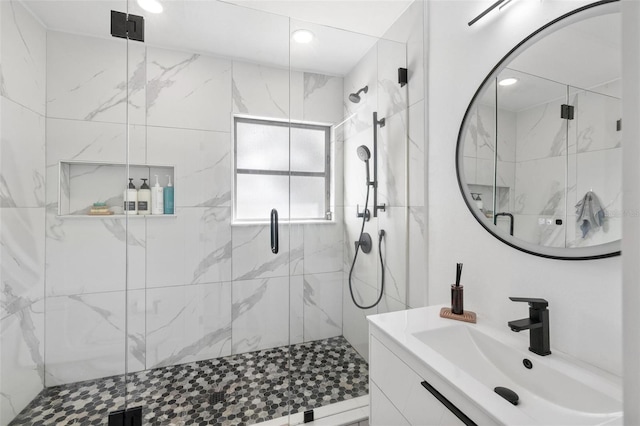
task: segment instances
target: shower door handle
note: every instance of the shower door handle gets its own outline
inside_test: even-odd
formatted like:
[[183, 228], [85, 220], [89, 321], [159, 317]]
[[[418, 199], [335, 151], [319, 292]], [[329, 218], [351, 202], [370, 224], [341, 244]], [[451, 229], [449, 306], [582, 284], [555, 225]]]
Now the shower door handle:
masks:
[[272, 253], [277, 254], [279, 250], [278, 231], [278, 213], [276, 209], [272, 209], [270, 217], [271, 218], [270, 223], [271, 245], [271, 249]]

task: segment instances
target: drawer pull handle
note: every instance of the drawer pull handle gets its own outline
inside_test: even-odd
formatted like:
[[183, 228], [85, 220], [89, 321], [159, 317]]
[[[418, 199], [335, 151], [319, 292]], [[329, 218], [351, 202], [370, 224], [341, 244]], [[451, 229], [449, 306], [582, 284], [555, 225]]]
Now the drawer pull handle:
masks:
[[474, 422], [468, 417], [459, 409], [447, 399], [431, 385], [426, 381], [422, 381], [421, 385], [426, 389], [448, 409], [459, 419], [467, 426], [477, 426], [475, 422]]

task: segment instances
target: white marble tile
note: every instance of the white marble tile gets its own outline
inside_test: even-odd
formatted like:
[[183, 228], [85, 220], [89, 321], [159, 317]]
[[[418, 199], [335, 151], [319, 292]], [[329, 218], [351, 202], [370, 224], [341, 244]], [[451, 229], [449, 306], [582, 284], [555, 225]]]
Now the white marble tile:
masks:
[[149, 126], [147, 130], [147, 159], [150, 164], [164, 164], [175, 165], [174, 202], [177, 207], [191, 207], [202, 206], [219, 207], [231, 205], [231, 151], [232, 141], [229, 133], [194, 130], [153, 127]]
[[277, 277], [243, 281], [234, 280], [232, 291], [232, 353], [235, 354], [282, 346], [289, 344], [289, 314], [290, 310], [286, 308], [289, 290], [289, 277]]
[[303, 105], [304, 111], [303, 119], [306, 121], [328, 123], [336, 124], [342, 121], [343, 113], [343, 79], [339, 77], [325, 75], [305, 72], [304, 75], [304, 101]]
[[[300, 121], [309, 120], [305, 118], [305, 99], [304, 95], [305, 87], [305, 77], [303, 72], [290, 70], [289, 75], [289, 102], [290, 120], [295, 121]], [[341, 104], [337, 111], [341, 112]]]
[[408, 105], [407, 96], [408, 86], [401, 87], [398, 81], [398, 67], [406, 68], [407, 52], [406, 43], [403, 43], [382, 39], [377, 42], [378, 55], [378, 110], [379, 116], [389, 117], [407, 109]]
[[478, 121], [478, 112], [479, 108], [476, 104], [468, 113], [468, 115], [466, 118], [466, 130], [464, 134], [463, 141], [463, 153], [464, 157], [477, 158]]
[[304, 274], [310, 274], [341, 271], [343, 263], [343, 244], [344, 233], [342, 217], [342, 211], [336, 212], [335, 223], [321, 224], [304, 224]]
[[235, 113], [275, 119], [288, 119], [290, 110], [289, 73], [288, 69], [280, 69], [238, 61], [233, 61], [233, 112]]
[[121, 374], [125, 373], [125, 334], [126, 330], [125, 311], [125, 291], [54, 297], [47, 298], [46, 361], [46, 387], [53, 386]]
[[[384, 230], [385, 232], [382, 242], [382, 256], [384, 263], [384, 270], [385, 286], [384, 291], [385, 295], [393, 298], [401, 302], [406, 304], [407, 290], [407, 273], [406, 269], [407, 257], [407, 215], [408, 211], [406, 207], [389, 207], [387, 211], [380, 215], [378, 219], [379, 231]], [[379, 235], [372, 235], [374, 244], [377, 248]], [[377, 270], [381, 271], [381, 266], [378, 265]], [[381, 275], [378, 281], [381, 282]]]
[[486, 159], [478, 158], [476, 161], [476, 176], [475, 183], [478, 185], [493, 186], [494, 182], [495, 171], [494, 166], [495, 163], [493, 159]]
[[406, 166], [408, 130], [407, 119], [407, 111], [402, 111], [392, 116], [385, 118], [386, 124], [384, 127], [379, 129], [378, 140], [378, 204], [385, 204], [388, 206], [406, 206], [406, 175], [407, 173]]
[[231, 355], [231, 282], [223, 283], [205, 284], [151, 289], [147, 289], [147, 323], [146, 327], [147, 369]]
[[232, 258], [233, 280], [249, 280], [257, 278], [276, 277], [286, 277], [292, 272], [299, 273], [300, 269], [294, 265], [299, 265], [304, 253], [302, 235], [299, 231], [301, 227], [293, 225], [293, 237], [290, 242], [290, 228], [281, 223], [279, 227], [279, 254], [273, 254], [271, 250], [269, 225], [233, 226], [232, 231], [233, 253]]
[[338, 272], [319, 274], [306, 274], [304, 277], [304, 340], [305, 342], [333, 337], [342, 335], [342, 301], [343, 293], [342, 289], [343, 271]]
[[425, 142], [425, 117], [424, 102], [420, 101], [410, 106], [409, 111], [409, 137], [408, 141], [409, 159], [409, 168], [408, 172], [409, 186], [409, 206], [425, 206], [426, 171]]
[[[127, 41], [122, 39], [102, 39], [50, 31], [47, 35], [47, 117], [58, 118], [125, 123], [127, 118], [126, 110], [127, 92]], [[145, 89], [137, 77], [138, 85], [131, 85], [128, 92], [133, 96]], [[130, 119], [134, 117], [134, 109], [130, 114]], [[141, 63], [138, 59], [131, 63]], [[133, 121], [140, 123], [140, 119]]]
[[289, 282], [289, 303], [290, 307], [289, 316], [289, 344], [296, 344], [304, 342], [304, 275], [297, 275], [295, 276], [291, 276]]
[[149, 47], [147, 51], [147, 84], [146, 88], [147, 114], [147, 124], [151, 126], [172, 127], [229, 132], [231, 124], [230, 110], [231, 106], [231, 61], [203, 55]]
[[2, 377], [0, 384], [0, 424], [8, 425], [15, 416], [33, 400], [44, 387], [44, 318], [44, 300], [33, 302], [20, 297], [10, 301], [3, 301], [3, 305], [8, 302], [12, 305], [12, 312], [8, 314], [3, 314], [0, 320], [0, 338], [2, 342], [0, 346], [0, 373]]
[[[514, 221], [515, 226], [514, 233], [515, 237], [534, 244], [550, 247], [565, 247], [565, 224], [559, 226], [554, 223], [550, 224], [539, 224], [538, 219], [540, 218], [553, 220], [558, 217], [554, 215], [524, 214], [514, 214]], [[509, 221], [506, 219], [498, 220], [497, 226], [505, 233], [509, 233]]]
[[[365, 316], [376, 314], [378, 309], [374, 308], [366, 310], [362, 310], [355, 306], [351, 298], [347, 282], [345, 277], [343, 288], [343, 335], [364, 359], [368, 361], [368, 323]], [[363, 285], [358, 282], [354, 282], [354, 295], [360, 304], [360, 300], [375, 301], [377, 294], [375, 289], [367, 285]]]
[[0, 70], [0, 94], [29, 109], [43, 115], [45, 114], [46, 67], [46, 30], [19, 1], [12, 0], [0, 2], [1, 12], [0, 54], [2, 58], [2, 66]]
[[409, 239], [408, 271], [409, 275], [407, 282], [408, 290], [407, 304], [413, 308], [426, 306], [427, 298], [427, 261], [427, 232], [426, 207], [411, 207], [409, 210], [408, 235]]
[[[96, 162], [123, 164], [127, 161], [127, 126], [123, 124], [54, 119], [47, 119], [47, 207], [56, 206], [60, 197], [62, 201], [61, 212], [72, 213], [71, 202], [84, 208], [97, 201], [106, 201], [109, 206], [122, 206], [123, 197], [122, 192], [126, 185], [126, 169], [122, 167], [102, 171], [104, 175], [100, 177], [95, 176], [91, 179], [87, 176], [78, 176], [78, 183], [85, 188], [85, 192], [80, 198], [78, 192], [70, 199], [68, 176], [61, 180], [59, 168], [59, 161]], [[146, 129], [142, 126], [132, 126], [128, 130], [129, 140], [128, 157], [131, 164], [145, 164]], [[131, 176], [136, 178], [148, 176], [148, 171], [144, 175], [135, 174], [132, 167]]]
[[513, 112], [501, 109], [498, 109], [498, 125], [497, 148], [497, 157], [498, 161], [507, 162], [516, 162], [517, 115]]
[[[344, 141], [344, 151], [343, 155], [344, 161], [344, 205], [349, 206], [358, 204], [362, 206], [365, 202], [367, 186], [366, 185], [366, 164], [357, 157], [357, 148], [362, 145], [366, 146], [372, 154], [373, 153], [372, 132], [372, 127], [368, 131], [362, 132]], [[369, 160], [370, 180], [373, 180], [373, 162]], [[373, 194], [370, 190], [369, 206], [372, 205]]]
[[521, 214], [563, 215], [565, 206], [565, 193], [566, 181], [565, 177], [566, 161], [565, 157], [553, 157], [543, 159], [516, 163], [516, 188], [515, 211]]
[[289, 237], [288, 245], [294, 249], [289, 252], [290, 258], [289, 257], [290, 266], [289, 268], [291, 276], [298, 276], [305, 273], [305, 257], [304, 253], [305, 229], [305, 225], [292, 223], [287, 225], [289, 232], [288, 239]]
[[3, 97], [0, 100], [1, 104], [2, 136], [1, 140], [0, 177], [2, 184], [0, 188], [0, 207], [44, 207], [45, 195], [45, 123], [44, 117]]
[[520, 162], [530, 160], [552, 157], [556, 157], [567, 153], [567, 120], [560, 119], [560, 105], [566, 101], [554, 101], [547, 104], [527, 110], [519, 112], [517, 118], [517, 136], [516, 159]]
[[[365, 223], [364, 232], [370, 234], [372, 241], [372, 249], [370, 253], [366, 254], [359, 249], [352, 275], [363, 283], [373, 288], [377, 288], [378, 276], [380, 269], [378, 257], [377, 232], [377, 220], [372, 218], [371, 221]], [[362, 227], [362, 218], [357, 218], [355, 212], [355, 208], [346, 207], [345, 213], [344, 269], [347, 274], [351, 270], [355, 253], [355, 242], [358, 241]], [[375, 299], [371, 301], [362, 301], [361, 304], [371, 304]]]
[[45, 256], [44, 225], [45, 213], [44, 208], [24, 209], [2, 208], [0, 212], [0, 253], [2, 261], [0, 268], [2, 277], [0, 297], [0, 318], [10, 314], [12, 309], [18, 308], [10, 302], [15, 298], [31, 303], [44, 298], [45, 266]]
[[575, 119], [570, 121], [569, 125], [576, 128], [577, 134], [577, 152], [581, 153], [591, 151], [620, 147], [622, 143], [622, 132], [616, 130], [616, 122], [622, 117], [621, 106], [621, 100], [616, 98], [607, 96], [592, 92], [579, 92], [576, 94], [575, 111]]
[[463, 160], [464, 181], [469, 185], [478, 184], [477, 179], [477, 159], [474, 157], [464, 157]]
[[[57, 216], [50, 208], [47, 214], [46, 266], [47, 286], [47, 294], [51, 296], [68, 295], [124, 290], [128, 273], [128, 289], [143, 288], [145, 281], [145, 251], [146, 245], [144, 219], [130, 219], [128, 226], [128, 238], [126, 219], [92, 218], [64, 218]], [[125, 252], [125, 243], [129, 245]]]
[[477, 110], [476, 121], [476, 135], [475, 139], [476, 143], [476, 154], [477, 158], [488, 159], [494, 160], [495, 154], [496, 114], [494, 106], [480, 104]]
[[147, 339], [146, 333], [147, 321], [147, 290], [143, 289], [137, 289], [135, 290], [128, 290], [126, 302], [127, 306], [127, 313], [126, 328], [128, 337], [126, 350], [127, 352], [127, 373], [142, 371], [146, 369]]
[[147, 220], [147, 254], [146, 258], [147, 288], [229, 281], [231, 277], [231, 233], [229, 208], [202, 208], [176, 208], [176, 217]]
[[[364, 55], [349, 74], [344, 77], [344, 115], [347, 120], [344, 124], [345, 139], [350, 138], [357, 134], [366, 130], [372, 126], [372, 113], [377, 110], [378, 90], [378, 63], [377, 48], [375, 45]], [[361, 101], [358, 103], [354, 103], [349, 100], [349, 94], [357, 92], [365, 86], [369, 87], [367, 93], [360, 93]]]

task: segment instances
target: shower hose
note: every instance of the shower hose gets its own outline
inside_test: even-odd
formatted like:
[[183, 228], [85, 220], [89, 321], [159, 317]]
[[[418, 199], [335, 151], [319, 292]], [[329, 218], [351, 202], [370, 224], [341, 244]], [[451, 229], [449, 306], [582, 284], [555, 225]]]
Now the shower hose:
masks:
[[378, 250], [381, 268], [381, 284], [380, 293], [376, 301], [372, 304], [368, 306], [362, 305], [357, 302], [354, 296], [352, 284], [352, 277], [360, 247], [360, 241], [362, 237], [367, 217], [367, 211], [369, 196], [369, 185], [367, 185], [367, 189], [365, 201], [364, 212], [362, 218], [362, 224], [355, 252], [348, 279], [350, 295], [353, 302], [357, 307], [364, 310], [372, 308], [378, 305], [381, 300], [384, 293], [385, 275], [384, 268], [384, 264], [381, 247], [383, 238], [385, 234], [384, 230], [379, 230]]

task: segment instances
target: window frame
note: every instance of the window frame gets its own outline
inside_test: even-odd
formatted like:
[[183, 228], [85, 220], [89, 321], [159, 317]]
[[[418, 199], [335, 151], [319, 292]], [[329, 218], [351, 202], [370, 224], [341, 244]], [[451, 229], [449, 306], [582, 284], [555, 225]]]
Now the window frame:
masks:
[[[274, 176], [289, 176], [289, 209], [287, 222], [331, 221], [332, 217], [330, 206], [331, 198], [331, 125], [326, 124], [296, 121], [291, 121], [243, 116], [233, 116], [233, 150], [234, 156], [233, 163], [233, 223], [241, 224], [246, 223], [263, 223], [269, 220], [267, 211], [264, 218], [237, 218], [238, 174]], [[301, 129], [320, 130], [324, 132], [324, 172], [307, 172], [291, 170], [291, 157], [289, 157], [289, 170], [251, 169], [238, 169], [238, 133], [237, 129], [238, 123], [246, 123], [289, 128], [289, 155], [291, 155], [291, 128]], [[320, 217], [290, 217], [291, 211], [291, 180], [293, 176], [306, 177], [324, 177], [324, 215]]]

